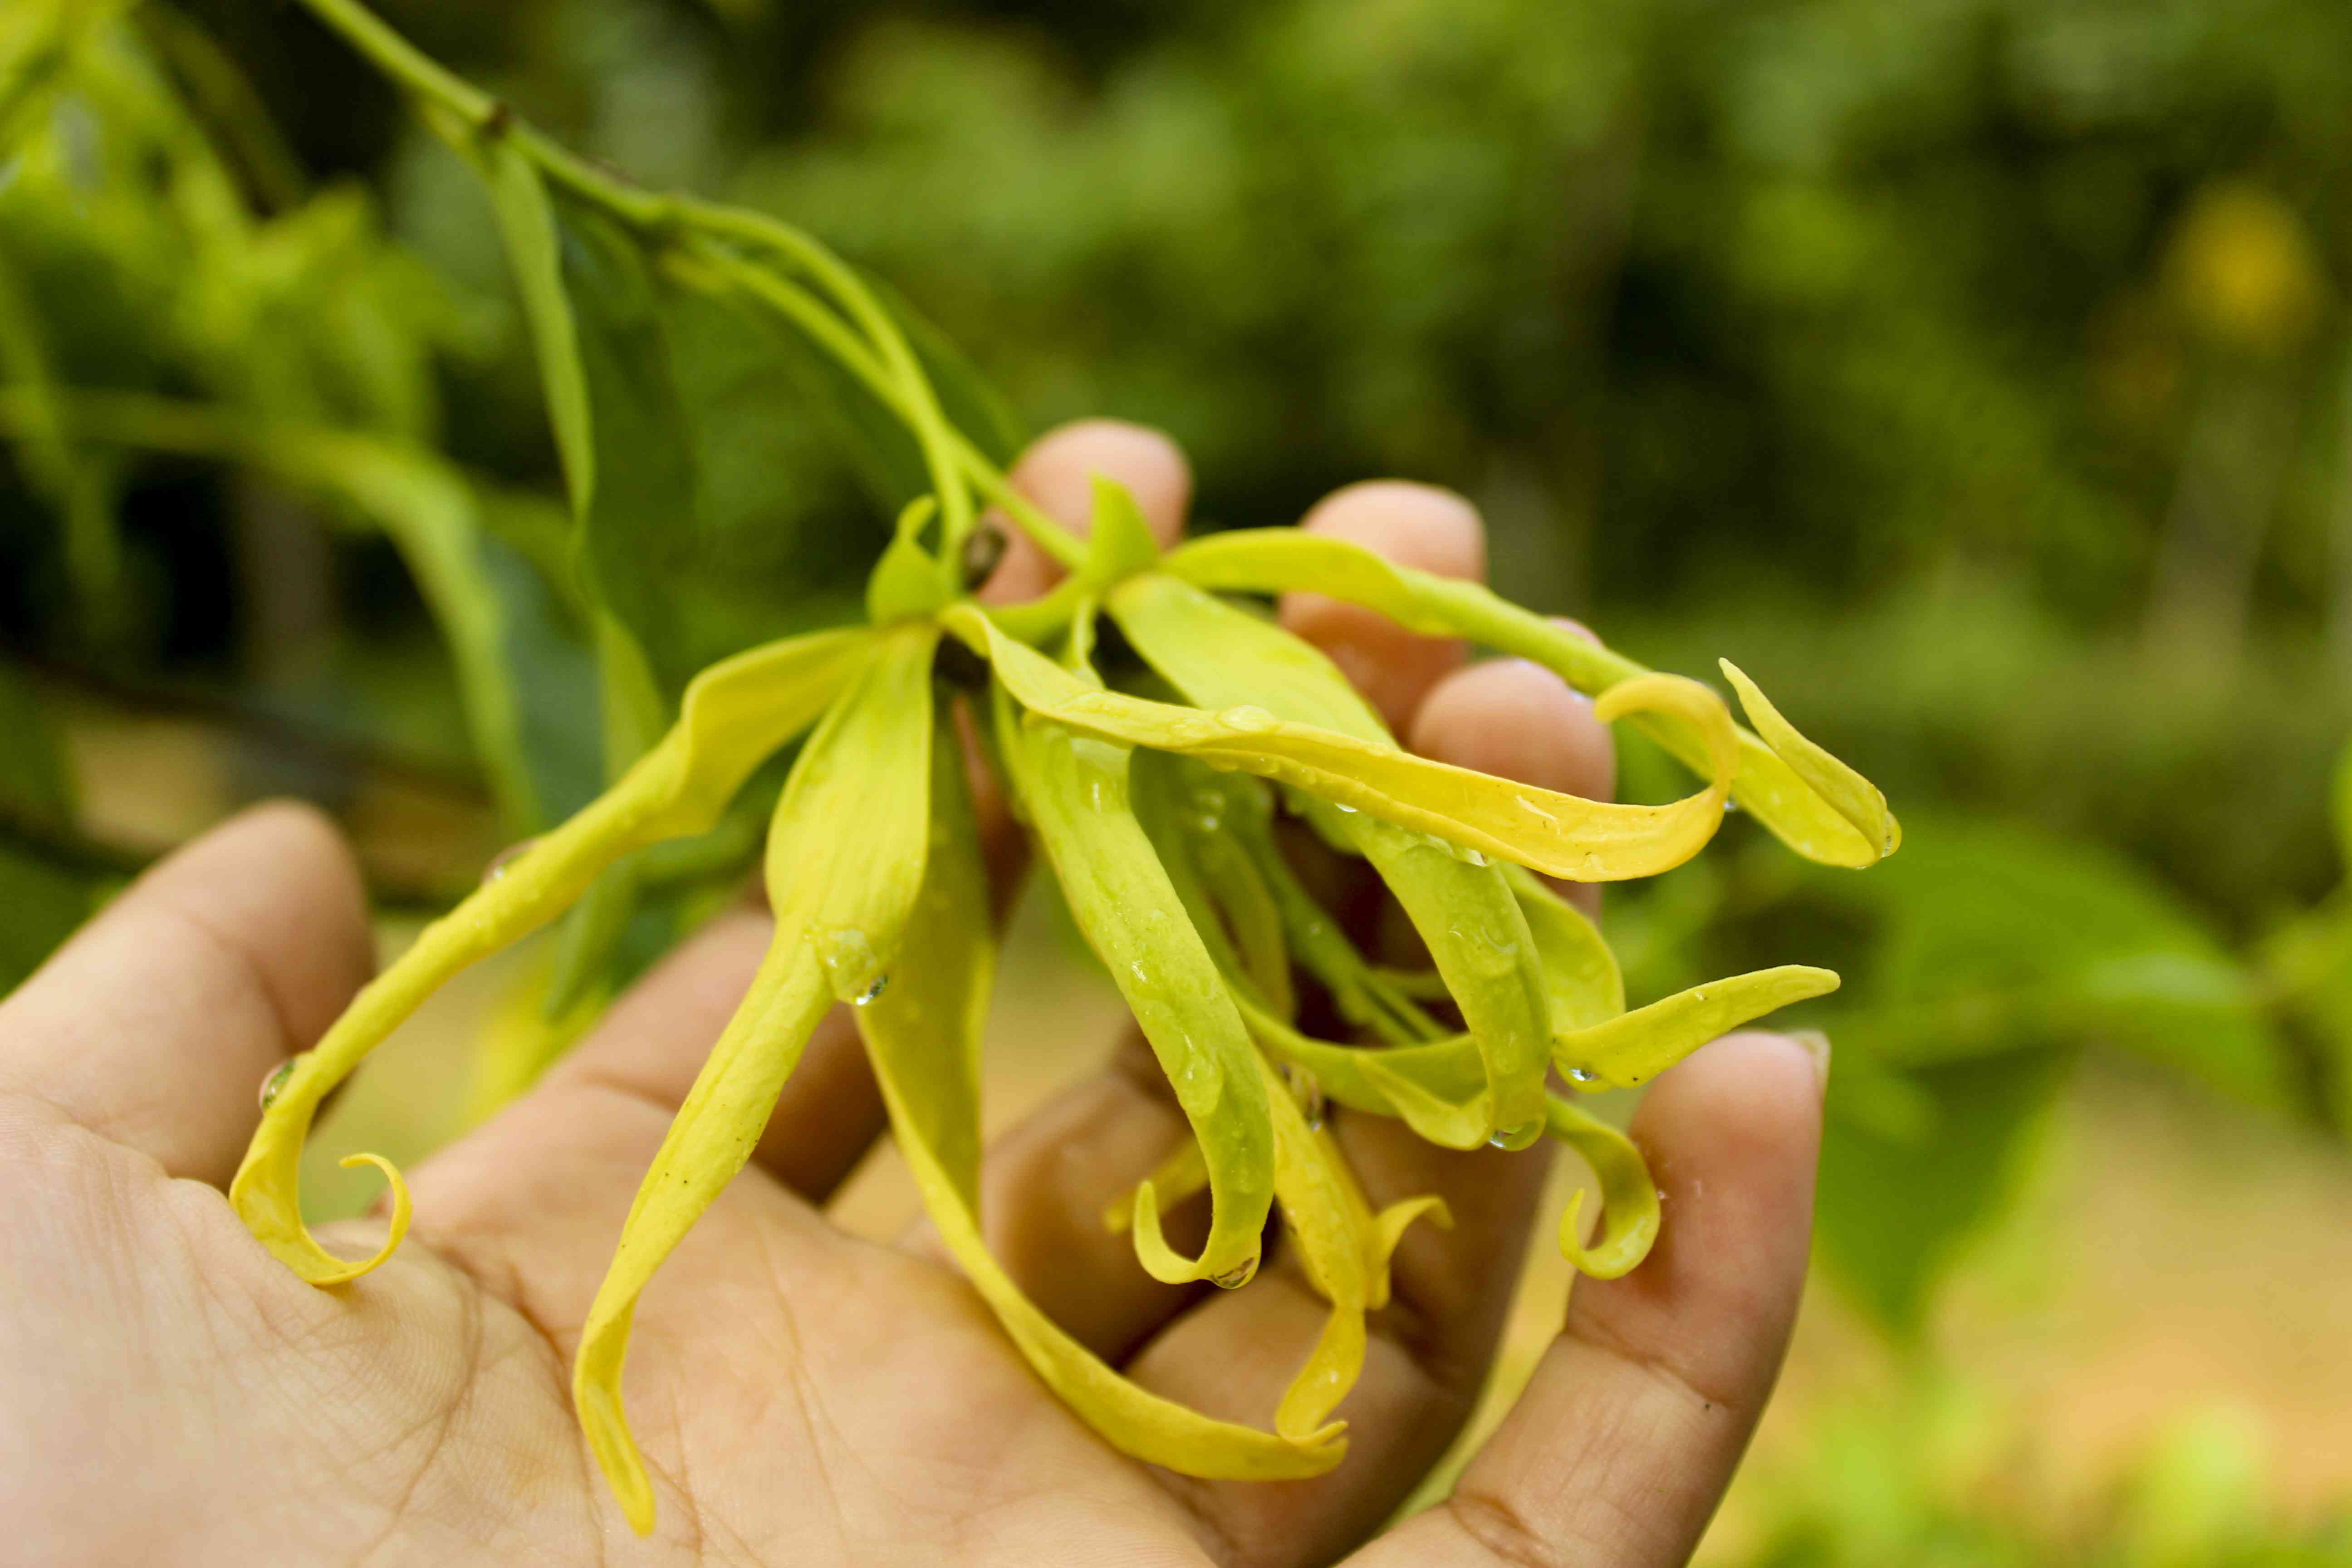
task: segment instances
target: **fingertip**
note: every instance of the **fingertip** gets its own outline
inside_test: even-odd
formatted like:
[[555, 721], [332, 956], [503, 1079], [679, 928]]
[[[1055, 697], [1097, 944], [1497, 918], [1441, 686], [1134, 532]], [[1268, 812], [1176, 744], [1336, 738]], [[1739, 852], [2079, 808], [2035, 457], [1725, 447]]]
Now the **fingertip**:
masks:
[[364, 879], [354, 851], [340, 826], [321, 808], [300, 799], [280, 796], [251, 805], [148, 872], [148, 884], [184, 908], [209, 907], [234, 930], [256, 929], [267, 923], [299, 940], [277, 942], [261, 971], [274, 989], [289, 1029], [309, 1037], [322, 1032], [374, 970], [374, 952]]
[[[1485, 528], [1474, 506], [1455, 492], [1410, 481], [1387, 479], [1350, 484], [1318, 503], [1300, 524], [1304, 531], [1354, 542], [1402, 565], [1443, 576], [1483, 581], [1486, 566]], [[1396, 731], [1406, 730], [1433, 685], [1462, 663], [1466, 649], [1461, 639], [1418, 637], [1373, 611], [1312, 593], [1284, 595], [1279, 613], [1284, 626], [1321, 648], [1352, 680]]]
[[[1090, 531], [1093, 480], [1099, 474], [1128, 488], [1161, 546], [1171, 546], [1181, 537], [1192, 491], [1192, 471], [1180, 447], [1167, 435], [1150, 427], [1109, 418], [1092, 418], [1064, 425], [1042, 436], [1024, 451], [1008, 476], [1013, 486], [1054, 519], [1083, 537]], [[983, 603], [1015, 603], [1042, 594], [1061, 577], [1061, 569], [1001, 514], [991, 514], [1009, 536], [1005, 554], [979, 593]]]
[[1442, 677], [1425, 696], [1408, 733], [1412, 750], [1435, 760], [1591, 800], [1613, 796], [1616, 765], [1612, 737], [1593, 713], [1592, 703], [1549, 669], [1522, 659], [1494, 659], [1459, 668]]
[[1806, 1268], [1822, 1117], [1823, 1055], [1804, 1042], [1780, 1033], [1745, 1029], [1712, 1042], [1662, 1076], [1641, 1104], [1630, 1129], [1664, 1199], [1663, 1225], [1651, 1259], [1622, 1279], [1587, 1293], [1583, 1310], [1618, 1319], [1622, 1331], [1664, 1333], [1670, 1321], [1719, 1325], [1721, 1347], [1689, 1346], [1691, 1363], [1727, 1388], [1748, 1374], [1767, 1375], [1778, 1359], [1758, 1360], [1749, 1352], [1782, 1343], [1793, 1319]]

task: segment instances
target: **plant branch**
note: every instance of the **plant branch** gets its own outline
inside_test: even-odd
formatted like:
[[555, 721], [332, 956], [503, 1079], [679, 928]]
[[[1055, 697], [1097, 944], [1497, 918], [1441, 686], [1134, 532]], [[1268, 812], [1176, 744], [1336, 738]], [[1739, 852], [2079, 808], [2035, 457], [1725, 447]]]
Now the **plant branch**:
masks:
[[[646, 191], [602, 171], [513, 115], [506, 106], [420, 52], [357, 0], [300, 0], [306, 8], [407, 90], [479, 136], [507, 136], [548, 180], [643, 232], [667, 237], [681, 228], [770, 250], [806, 273], [836, 301], [869, 342], [859, 346], [851, 331], [814, 331], [807, 310], [792, 307], [784, 311], [889, 405], [916, 436], [940, 500], [943, 526], [942, 559], [953, 570], [974, 521], [968, 484], [1002, 507], [1048, 554], [1067, 566], [1083, 557], [1082, 545], [1064, 529], [1013, 492], [1008, 481], [944, 416], [933, 389], [898, 328], [847, 265], [812, 236], [770, 215], [686, 195]], [[813, 298], [798, 290], [808, 306], [821, 310]]]

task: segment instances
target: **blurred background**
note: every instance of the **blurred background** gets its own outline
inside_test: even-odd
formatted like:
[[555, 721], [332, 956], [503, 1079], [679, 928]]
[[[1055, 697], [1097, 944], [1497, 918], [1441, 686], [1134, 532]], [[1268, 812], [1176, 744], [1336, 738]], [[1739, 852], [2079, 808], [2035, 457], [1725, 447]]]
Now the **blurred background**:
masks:
[[[1202, 527], [1286, 523], [1337, 483], [1399, 473], [1466, 492], [1490, 522], [1496, 585], [1658, 666], [1703, 675], [1734, 657], [1801, 727], [1883, 785], [1907, 826], [1902, 853], [1864, 875], [1808, 868], [1737, 820], [1699, 862], [1611, 897], [1610, 923], [1637, 1002], [1732, 969], [1801, 960], [1841, 968], [1847, 989], [1807, 1016], [1837, 1043], [1816, 1272], [1785, 1389], [1702, 1560], [1720, 1564], [2352, 1563], [2352, 12], [2336, 0], [1297, 0], [968, 4], [830, 0], [386, 0], [384, 15], [427, 49], [612, 170], [786, 215], [883, 279], [992, 380], [1023, 429], [1100, 413], [1165, 426], [1193, 456]], [[0, 984], [12, 984], [141, 863], [257, 795], [301, 793], [348, 824], [382, 905], [387, 949], [471, 885], [490, 856], [587, 796], [599, 771], [596, 682], [565, 574], [561, 477], [520, 312], [475, 178], [344, 46], [282, 3], [25, 0], [0, 22]], [[887, 522], [823, 418], [823, 394], [713, 321], [673, 321], [667, 369], [697, 424], [678, 527], [719, 564], [676, 579], [664, 683], [752, 638], [848, 613]], [[471, 1042], [499, 1027], [554, 1029], [530, 999], [552, 937], [454, 986], [357, 1083], [318, 1143], [419, 1153], [467, 1115]], [[1118, 1005], [1047, 898], [1028, 900], [1000, 1006], [993, 1121], [1087, 1066]], [[726, 865], [641, 906], [614, 947], [616, 979], [726, 893]], [[1569, 1283], [1545, 1238], [1494, 1399], [1524, 1375]], [[845, 1221], [887, 1235], [914, 1201], [885, 1152], [843, 1200]], [[1629, 792], [1679, 793], [1661, 759], [1629, 748]], [[326, 1166], [310, 1184], [326, 1208], [365, 1192]]]

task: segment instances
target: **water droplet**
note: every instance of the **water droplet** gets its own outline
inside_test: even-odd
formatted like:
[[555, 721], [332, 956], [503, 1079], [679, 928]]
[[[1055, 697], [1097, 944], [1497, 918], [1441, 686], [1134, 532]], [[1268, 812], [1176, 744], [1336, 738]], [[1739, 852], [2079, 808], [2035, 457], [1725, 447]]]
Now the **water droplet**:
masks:
[[1724, 803], [1724, 811], [1727, 816], [1738, 813], [1741, 809], [1738, 801], [1727, 796]]
[[1572, 1082], [1581, 1084], [1592, 1083], [1598, 1080], [1599, 1075], [1594, 1071], [1587, 1068], [1572, 1066], [1565, 1068], [1565, 1076]]
[[1212, 1283], [1222, 1289], [1233, 1289], [1246, 1284], [1253, 1279], [1259, 1266], [1260, 1257], [1253, 1256], [1224, 1274], [1213, 1277]]
[[1319, 1130], [1326, 1118], [1327, 1101], [1319, 1082], [1312, 1072], [1293, 1063], [1282, 1063], [1278, 1068], [1279, 1074], [1310, 1131]]
[[1663, 1189], [1655, 1189], [1655, 1194], [1656, 1200], [1662, 1204], [1667, 1201], [1668, 1194]]
[[1359, 808], [1341, 803], [1333, 803], [1336, 810], [1341, 814], [1349, 815], [1359, 815]]
[[261, 1081], [258, 1091], [258, 1107], [265, 1112], [268, 1110], [280, 1094], [300, 1062], [310, 1053], [304, 1052], [287, 1058], [271, 1069]]
[[1458, 847], [1455, 851], [1455, 858], [1464, 863], [1475, 867], [1485, 867], [1488, 865], [1488, 859], [1478, 849], [1466, 847]]
[[1543, 1118], [1538, 1117], [1517, 1126], [1499, 1131], [1489, 1138], [1490, 1146], [1509, 1151], [1516, 1151], [1527, 1149], [1541, 1136], [1545, 1124]]
[[1247, 732], [1262, 732], [1272, 729], [1276, 722], [1275, 716], [1264, 708], [1252, 705], [1242, 705], [1224, 710], [1217, 715], [1219, 721], [1228, 728]]
[[516, 861], [539, 843], [537, 837], [530, 837], [508, 846], [494, 855], [484, 868], [481, 879], [482, 885], [487, 886], [502, 879]]
[[853, 1005], [862, 1007], [870, 1004], [879, 997], [887, 989], [889, 977], [886, 973], [876, 976], [865, 990], [853, 999]]
[[1692, 994], [1693, 1000], [1696, 1002], [1704, 1002], [1706, 998], [1706, 994], [1704, 989], [1695, 989]]

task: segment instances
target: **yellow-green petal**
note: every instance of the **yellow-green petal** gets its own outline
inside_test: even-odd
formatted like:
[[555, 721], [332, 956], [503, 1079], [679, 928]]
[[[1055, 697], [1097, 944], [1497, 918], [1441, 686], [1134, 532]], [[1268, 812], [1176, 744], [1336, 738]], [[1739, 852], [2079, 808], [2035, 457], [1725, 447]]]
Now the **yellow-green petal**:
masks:
[[1553, 1046], [1554, 1061], [1573, 1081], [1624, 1087], [1646, 1082], [1710, 1040], [1782, 1006], [1833, 992], [1841, 983], [1835, 972], [1803, 965], [1788, 965], [1713, 980], [1597, 1025], [1558, 1034]]
[[[1139, 1190], [1134, 1219], [1137, 1255], [1148, 1271], [1169, 1283], [1201, 1278], [1238, 1284], [1255, 1268], [1273, 1189], [1273, 1134], [1255, 1052], [1227, 986], [1129, 803], [1129, 751], [1024, 714], [1000, 685], [994, 694], [998, 749], [1078, 927], [1106, 965], [1165, 1071], [1207, 1163], [1213, 1204], [1211, 1234], [1200, 1258], [1186, 1259], [1169, 1247], [1160, 1228], [1156, 1195], [1148, 1184]], [[1075, 683], [1079, 679], [1040, 658], [1054, 676]]]
[[[1667, 805], [1633, 805], [1590, 801], [1457, 768], [1380, 743], [1282, 719], [1260, 706], [1242, 705], [1213, 713], [1091, 688], [1045, 657], [1004, 635], [976, 608], [958, 605], [945, 616], [950, 626], [991, 661], [1002, 683], [1024, 707], [1070, 730], [1117, 744], [1177, 752], [1269, 777], [1345, 807], [1551, 874], [1580, 880], [1612, 880], [1653, 875], [1684, 862], [1702, 847], [1720, 825], [1722, 791], [1716, 787]], [[1644, 705], [1656, 700], [1654, 689], [1629, 702]]]
[[1748, 677], [1727, 658], [1717, 662], [1738, 695], [1743, 709], [1758, 734], [1813, 794], [1824, 801], [1884, 855], [1892, 855], [1900, 846], [1902, 831], [1882, 792], [1860, 773], [1813, 742], [1790, 724]]
[[1621, 1015], [1624, 1010], [1623, 983], [1617, 961], [1591, 919], [1532, 874], [1517, 866], [1505, 866], [1503, 871], [1527, 921], [1540, 958], [1551, 1026], [1556, 1030], [1581, 1028]]
[[815, 720], [868, 655], [873, 640], [863, 629], [820, 632], [749, 651], [710, 668], [689, 687], [677, 724], [606, 794], [499, 869], [451, 913], [427, 927], [404, 954], [360, 993], [315, 1048], [302, 1056], [266, 1110], [229, 1191], [231, 1202], [248, 1227], [281, 1261], [315, 1284], [351, 1279], [351, 1265], [320, 1247], [301, 1221], [298, 1180], [300, 1150], [320, 1101], [401, 1022], [454, 973], [542, 926], [575, 900], [607, 866], [643, 844], [709, 830], [758, 763]]
[[610, 1266], [589, 1309], [573, 1367], [573, 1401], [590, 1447], [631, 1524], [642, 1535], [654, 1523], [653, 1490], [625, 1418], [620, 1384], [635, 1306], [652, 1274], [747, 1161], [813, 1028], [835, 998], [871, 999], [882, 994], [916, 906], [929, 844], [929, 752], [933, 732], [930, 669], [938, 634], [930, 626], [910, 626], [879, 638], [866, 667], [826, 714], [793, 766], [772, 825], [765, 869], [776, 921], [771, 945], [742, 1002], [711, 1051], [641, 1183]]
[[1034, 1372], [1064, 1403], [1109, 1444], [1133, 1458], [1191, 1475], [1211, 1479], [1292, 1479], [1323, 1474], [1340, 1461], [1347, 1447], [1338, 1426], [1322, 1427], [1299, 1441], [1208, 1416], [1138, 1387], [1074, 1340], [1030, 1302], [990, 1252], [982, 1233], [974, 1173], [980, 1131], [978, 1055], [993, 955], [976, 826], [951, 747], [942, 743], [934, 751], [933, 849], [908, 945], [925, 958], [856, 1016], [896, 1136], [942, 1241]]
[[1548, 1098], [1547, 1131], [1577, 1151], [1592, 1169], [1601, 1187], [1602, 1229], [1589, 1247], [1581, 1240], [1581, 1215], [1585, 1192], [1580, 1188], [1565, 1209], [1558, 1235], [1562, 1253], [1579, 1271], [1596, 1279], [1618, 1279], [1642, 1262], [1654, 1243], [1662, 1216], [1659, 1196], [1643, 1154], [1627, 1136], [1569, 1100], [1554, 1095]]
[[[1411, 629], [1430, 635], [1464, 637], [1550, 668], [1580, 690], [1595, 695], [1645, 670], [1632, 659], [1498, 596], [1480, 584], [1401, 567], [1359, 544], [1291, 529], [1230, 531], [1189, 542], [1163, 559], [1161, 571], [1207, 589], [1267, 594], [1306, 589], [1373, 608]], [[1890, 818], [1886, 834], [1858, 826], [1814, 788], [1762, 737], [1742, 731], [1732, 797], [1798, 854], [1825, 864], [1856, 868], [1875, 863], [1901, 836]], [[1712, 763], [1702, 740], [1666, 715], [1637, 718], [1637, 726], [1703, 774]]]

